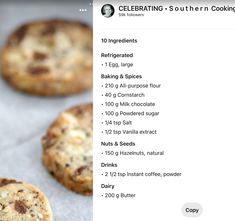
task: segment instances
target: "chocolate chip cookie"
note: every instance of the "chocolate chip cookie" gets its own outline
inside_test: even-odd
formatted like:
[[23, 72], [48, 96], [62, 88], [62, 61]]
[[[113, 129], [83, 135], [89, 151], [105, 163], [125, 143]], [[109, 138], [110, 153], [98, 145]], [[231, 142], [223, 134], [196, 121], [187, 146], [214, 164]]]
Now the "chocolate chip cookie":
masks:
[[86, 195], [91, 195], [93, 190], [93, 171], [92, 167], [93, 163], [92, 148], [92, 143], [93, 131], [92, 127], [93, 117], [93, 104], [85, 104], [76, 106], [61, 113], [48, 129], [46, 135], [42, 138], [43, 154], [43, 163], [54, 177], [65, 186], [73, 191]]
[[46, 96], [67, 95], [82, 92], [92, 87], [92, 31], [90, 27], [80, 22], [76, 21], [56, 19], [57, 20], [52, 20], [36, 21], [23, 25], [14, 31], [9, 37], [2, 51], [1, 58], [1, 62], [2, 76], [14, 87], [19, 90], [32, 94]]
[[16, 180], [0, 178], [0, 220], [3, 221], [23, 221], [21, 220], [28, 221], [51, 221], [53, 220], [52, 216], [52, 212], [48, 201], [45, 195], [39, 190], [35, 187], [30, 184], [23, 182], [16, 181]]

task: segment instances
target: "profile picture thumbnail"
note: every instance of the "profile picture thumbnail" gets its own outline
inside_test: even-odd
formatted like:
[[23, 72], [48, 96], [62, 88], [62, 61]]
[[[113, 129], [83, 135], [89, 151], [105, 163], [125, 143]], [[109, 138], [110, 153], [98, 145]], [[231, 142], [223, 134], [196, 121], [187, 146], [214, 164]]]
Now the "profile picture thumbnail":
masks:
[[110, 4], [106, 4], [102, 6], [101, 11], [102, 15], [107, 18], [109, 18], [113, 16], [115, 11], [114, 7]]

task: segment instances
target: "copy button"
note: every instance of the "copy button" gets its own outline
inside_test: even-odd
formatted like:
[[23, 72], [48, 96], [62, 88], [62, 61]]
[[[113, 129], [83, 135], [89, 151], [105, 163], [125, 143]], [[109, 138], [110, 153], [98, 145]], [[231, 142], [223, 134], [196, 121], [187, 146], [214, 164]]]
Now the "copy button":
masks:
[[201, 215], [202, 213], [202, 206], [198, 203], [187, 203], [183, 205], [182, 210], [183, 214], [187, 217], [197, 217]]

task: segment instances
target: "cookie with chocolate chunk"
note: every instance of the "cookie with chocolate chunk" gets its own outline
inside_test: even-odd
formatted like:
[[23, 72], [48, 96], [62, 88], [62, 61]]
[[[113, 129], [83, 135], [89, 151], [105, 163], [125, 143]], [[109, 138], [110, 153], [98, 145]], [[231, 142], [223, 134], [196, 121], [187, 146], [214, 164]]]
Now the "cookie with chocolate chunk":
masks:
[[3, 221], [23, 221], [21, 220], [28, 221], [51, 221], [53, 220], [52, 216], [52, 212], [48, 201], [45, 195], [39, 190], [35, 187], [30, 184], [23, 182], [19, 182], [15, 180], [9, 179], [0, 178], [0, 220]]
[[67, 95], [82, 92], [92, 87], [92, 32], [91, 28], [84, 24], [77, 21], [65, 20], [61, 20], [53, 20], [35, 21], [21, 26], [10, 35], [2, 51], [1, 58], [1, 62], [2, 76], [12, 85], [17, 89], [32, 94], [46, 96]]
[[43, 163], [54, 177], [65, 186], [73, 191], [86, 195], [91, 195], [93, 190], [93, 170], [92, 143], [93, 131], [92, 127], [93, 117], [93, 108], [92, 104], [81, 105], [76, 106], [61, 113], [48, 129], [46, 135], [42, 138], [43, 154]]

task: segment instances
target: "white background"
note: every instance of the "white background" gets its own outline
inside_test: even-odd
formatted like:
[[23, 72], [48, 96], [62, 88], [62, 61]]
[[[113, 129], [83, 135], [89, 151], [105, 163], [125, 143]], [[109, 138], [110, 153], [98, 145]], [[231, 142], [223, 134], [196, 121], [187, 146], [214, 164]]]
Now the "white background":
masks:
[[[94, 221], [144, 220], [153, 221], [187, 220], [191, 218], [184, 217], [181, 211], [183, 204], [190, 202], [197, 202], [203, 206], [203, 214], [195, 220], [203, 221], [214, 220], [234, 220], [235, 181], [234, 176], [234, 152], [235, 106], [234, 102], [235, 90], [234, 84], [235, 18], [235, 12], [181, 12], [176, 13], [164, 12], [146, 12], [144, 17], [119, 17], [116, 3], [115, 5], [116, 13], [113, 17], [108, 19], [103, 17], [99, 11], [103, 3], [96, 1], [94, 8], [94, 55], [95, 59], [94, 74], [94, 127], [95, 135], [94, 139], [95, 169]], [[124, 137], [122, 139], [134, 139], [140, 148], [161, 147], [167, 152], [164, 158], [148, 160], [144, 158], [114, 158], [114, 161], [119, 163], [121, 169], [129, 170], [133, 169], [159, 171], [165, 170], [182, 172], [183, 176], [179, 178], [167, 178], [163, 179], [153, 178], [136, 178], [122, 179], [104, 178], [101, 174], [100, 162], [111, 161], [109, 157], [100, 156], [100, 142], [108, 137], [101, 135], [101, 114], [105, 109], [100, 106], [103, 103], [100, 74], [109, 71], [100, 67], [103, 61], [100, 57], [101, 52], [128, 52], [133, 51], [136, 56], [134, 61], [136, 65], [132, 71], [143, 75], [145, 80], [161, 83], [162, 87], [157, 94], [148, 94], [148, 99], [159, 104], [160, 115], [158, 119], [152, 121], [135, 118], [136, 128], [153, 128], [159, 129], [160, 133], [157, 139], [151, 136], [146, 139], [140, 136]], [[135, 199], [105, 199], [101, 197], [103, 191], [100, 187], [100, 183], [108, 182], [118, 185], [119, 192], [131, 192], [138, 193]], [[101, 38], [137, 38], [139, 42], [134, 46], [107, 45], [101, 44]], [[114, 135], [107, 138], [114, 141], [118, 138]]]

